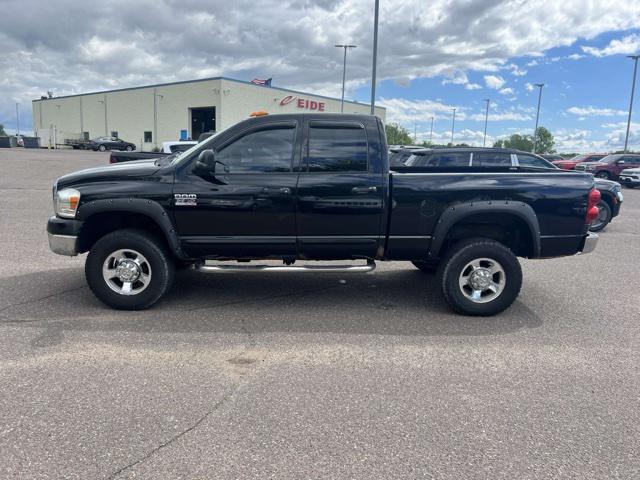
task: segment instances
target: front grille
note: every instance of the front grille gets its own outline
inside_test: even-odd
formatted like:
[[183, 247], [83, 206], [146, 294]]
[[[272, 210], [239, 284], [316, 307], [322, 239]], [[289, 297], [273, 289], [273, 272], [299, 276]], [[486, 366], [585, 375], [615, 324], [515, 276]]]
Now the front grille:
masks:
[[584, 165], [583, 165], [577, 164], [579, 165], [576, 165], [575, 169], [578, 170], [584, 170], [582, 171], [586, 170], [586, 166]]

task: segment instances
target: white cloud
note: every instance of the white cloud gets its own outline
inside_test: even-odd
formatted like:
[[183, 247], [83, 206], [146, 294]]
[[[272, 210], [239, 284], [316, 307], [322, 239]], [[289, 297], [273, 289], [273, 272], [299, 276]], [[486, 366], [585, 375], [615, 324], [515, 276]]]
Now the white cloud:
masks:
[[501, 76], [497, 75], [485, 75], [484, 77], [485, 83], [488, 88], [499, 90], [500, 89], [505, 85], [506, 81]]
[[534, 90], [534, 85], [529, 82], [528, 81], [525, 85], [525, 89], [530, 92]]
[[577, 54], [579, 53], [575, 53], [568, 56], [567, 55], [567, 59], [573, 60], [577, 60], [585, 57], [587, 55]]
[[[248, 0], [196, 2], [192, 0], [159, 0], [80, 2], [76, 0], [2, 0], [3, 12], [21, 12], [17, 15], [0, 15], [0, 42], [4, 53], [0, 58], [0, 121], [12, 127], [16, 100], [22, 103], [23, 125], [30, 120], [30, 100], [51, 89], [58, 95], [222, 75], [249, 80], [255, 76], [274, 77], [274, 85], [339, 96], [343, 56], [332, 45], [343, 41], [359, 45], [348, 55], [348, 95], [369, 84], [371, 69], [372, 2], [368, 0]], [[586, 4], [581, 0], [523, 2], [518, 0], [432, 0], [387, 0], [381, 3], [378, 78], [406, 85], [418, 78], [449, 76], [454, 72], [477, 72], [498, 78], [513, 58], [530, 57], [532, 67], [548, 49], [571, 45], [579, 39], [591, 39], [602, 33], [637, 28], [640, 23], [640, 1], [614, 0]], [[478, 83], [462, 83], [466, 89], [478, 89]], [[499, 90], [506, 86], [504, 82], [491, 88]]]
[[600, 48], [585, 46], [581, 47], [584, 52], [597, 57], [601, 57], [622, 54], [634, 54], [640, 51], [640, 35], [634, 34], [621, 38], [623, 39], [617, 39], [611, 40], [609, 44], [604, 48]]
[[500, 90], [499, 91], [500, 94], [505, 95], [513, 95], [514, 93], [514, 89], [510, 87], [506, 88], [504, 88]]
[[578, 107], [574, 106], [567, 109], [567, 112], [576, 115], [583, 117], [588, 116], [610, 116], [625, 115], [628, 113], [623, 110], [617, 110], [609, 108], [601, 108], [590, 106], [582, 107]]
[[[451, 117], [454, 106], [431, 100], [412, 100], [400, 98], [381, 98], [376, 104], [387, 108], [387, 113], [386, 118], [388, 123], [397, 123], [403, 125], [411, 125], [415, 122], [424, 122], [433, 117], [437, 120], [441, 118], [447, 118]], [[456, 119], [463, 120], [466, 118], [464, 109], [457, 107], [456, 115]]]
[[465, 89], [470, 90], [477, 90], [482, 88], [482, 86], [476, 83], [469, 83], [465, 85]]

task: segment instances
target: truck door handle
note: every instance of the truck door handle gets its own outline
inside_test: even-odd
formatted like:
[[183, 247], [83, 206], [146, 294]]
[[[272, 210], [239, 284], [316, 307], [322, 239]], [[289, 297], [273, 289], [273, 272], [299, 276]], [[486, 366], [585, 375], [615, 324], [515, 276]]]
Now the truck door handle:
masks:
[[273, 188], [269, 187], [264, 187], [262, 190], [263, 193], [268, 194], [275, 194], [290, 195], [291, 193], [291, 189], [287, 187], [277, 187]]
[[376, 193], [377, 191], [377, 187], [375, 186], [371, 186], [369, 187], [353, 187], [351, 191], [353, 193], [351, 194], [359, 195], [357, 194], [363, 195], [361, 194]]

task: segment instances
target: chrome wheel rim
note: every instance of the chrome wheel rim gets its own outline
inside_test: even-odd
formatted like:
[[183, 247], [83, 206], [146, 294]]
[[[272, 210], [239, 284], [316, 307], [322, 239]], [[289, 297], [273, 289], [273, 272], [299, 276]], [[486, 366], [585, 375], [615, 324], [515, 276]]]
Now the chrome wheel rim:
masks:
[[506, 284], [506, 275], [504, 269], [500, 263], [493, 259], [487, 258], [479, 258], [471, 261], [464, 266], [459, 277], [459, 287], [462, 293], [466, 298], [475, 303], [486, 303], [495, 300], [503, 291]]
[[140, 253], [131, 249], [120, 249], [109, 254], [106, 258], [102, 270], [103, 278], [110, 289], [119, 294], [127, 296], [136, 295], [144, 291], [150, 284], [152, 272], [149, 261]]
[[598, 211], [598, 216], [594, 222], [593, 222], [592, 226], [597, 227], [607, 222], [608, 218], [608, 215], [606, 209], [600, 205], [597, 205]]

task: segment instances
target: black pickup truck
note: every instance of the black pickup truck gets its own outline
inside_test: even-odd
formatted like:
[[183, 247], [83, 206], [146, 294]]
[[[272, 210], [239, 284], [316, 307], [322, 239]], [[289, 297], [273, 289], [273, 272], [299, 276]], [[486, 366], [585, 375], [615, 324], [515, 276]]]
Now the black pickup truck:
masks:
[[[494, 315], [511, 305], [520, 291], [523, 276], [517, 257], [544, 258], [586, 253], [596, 248], [597, 235], [588, 233], [589, 223], [597, 217], [599, 196], [592, 175], [521, 166], [475, 167], [469, 163], [432, 167], [396, 166], [390, 170], [383, 123], [374, 116], [355, 115], [309, 114], [260, 116], [238, 123], [176, 157], [129, 162], [80, 171], [58, 178], [53, 189], [55, 215], [48, 220], [49, 247], [57, 254], [72, 255], [88, 251], [85, 267], [87, 281], [94, 294], [107, 305], [120, 309], [145, 309], [157, 302], [171, 287], [176, 266], [191, 265], [203, 271], [254, 270], [371, 271], [377, 260], [405, 260], [425, 271], [437, 269], [444, 297], [455, 312], [473, 315]], [[362, 260], [363, 264], [334, 265], [311, 262], [296, 266], [300, 260]], [[254, 265], [253, 260], [281, 259], [282, 265]]]

